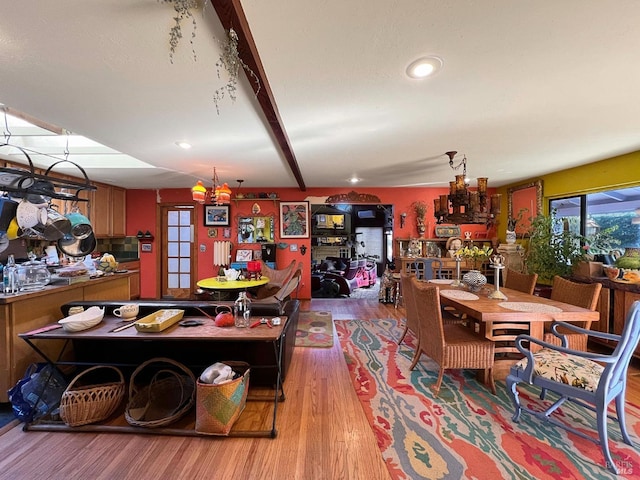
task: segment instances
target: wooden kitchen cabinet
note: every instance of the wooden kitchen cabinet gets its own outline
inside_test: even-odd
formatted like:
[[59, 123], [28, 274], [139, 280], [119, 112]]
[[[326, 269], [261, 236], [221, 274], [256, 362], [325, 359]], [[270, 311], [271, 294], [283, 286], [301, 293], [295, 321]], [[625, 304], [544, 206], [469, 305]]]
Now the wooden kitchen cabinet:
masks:
[[90, 206], [90, 219], [92, 223], [95, 237], [122, 237], [126, 236], [126, 190], [122, 188], [101, 184], [97, 184], [97, 189], [92, 194], [92, 200]]
[[[130, 274], [117, 274], [68, 285], [48, 285], [42, 290], [10, 296], [0, 296], [0, 402], [8, 402], [7, 391], [22, 377], [29, 364], [44, 361], [28, 344], [18, 337], [18, 334], [53, 324], [63, 317], [60, 307], [67, 302], [78, 301], [128, 300], [130, 292]], [[46, 355], [53, 355], [60, 352], [60, 346], [54, 343], [42, 346]]]

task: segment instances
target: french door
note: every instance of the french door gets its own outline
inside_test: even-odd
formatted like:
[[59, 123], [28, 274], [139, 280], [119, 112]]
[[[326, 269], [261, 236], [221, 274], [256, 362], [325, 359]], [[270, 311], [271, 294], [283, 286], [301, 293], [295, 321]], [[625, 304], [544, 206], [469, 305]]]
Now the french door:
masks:
[[195, 259], [197, 258], [195, 246], [197, 242], [195, 235], [195, 210], [193, 205], [161, 205], [162, 237], [161, 268], [160, 276], [161, 280], [161, 298], [190, 299], [195, 287], [197, 272]]

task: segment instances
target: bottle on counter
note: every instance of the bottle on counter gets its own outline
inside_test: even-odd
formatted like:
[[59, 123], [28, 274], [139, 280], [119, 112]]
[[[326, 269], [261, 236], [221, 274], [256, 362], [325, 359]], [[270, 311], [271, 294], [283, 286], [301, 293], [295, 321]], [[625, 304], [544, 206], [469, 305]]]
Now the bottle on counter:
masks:
[[251, 309], [251, 300], [247, 297], [246, 292], [240, 292], [238, 298], [235, 302], [234, 309], [234, 322], [236, 327], [248, 327], [250, 323]]
[[15, 259], [13, 253], [8, 256], [7, 264], [3, 271], [3, 278], [4, 294], [15, 294], [20, 292], [19, 283], [18, 272], [17, 267], [15, 263]]

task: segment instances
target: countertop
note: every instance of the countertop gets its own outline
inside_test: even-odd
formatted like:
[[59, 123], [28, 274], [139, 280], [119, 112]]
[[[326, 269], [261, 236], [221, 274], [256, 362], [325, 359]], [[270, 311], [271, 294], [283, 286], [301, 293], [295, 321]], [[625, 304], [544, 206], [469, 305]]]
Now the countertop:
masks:
[[95, 285], [112, 281], [123, 278], [127, 278], [134, 272], [125, 272], [93, 278], [83, 282], [80, 282], [69, 285], [59, 284], [50, 284], [39, 290], [8, 295], [0, 294], [0, 305], [12, 303], [26, 299], [49, 295], [58, 291], [60, 292], [71, 289], [82, 288], [89, 285]]

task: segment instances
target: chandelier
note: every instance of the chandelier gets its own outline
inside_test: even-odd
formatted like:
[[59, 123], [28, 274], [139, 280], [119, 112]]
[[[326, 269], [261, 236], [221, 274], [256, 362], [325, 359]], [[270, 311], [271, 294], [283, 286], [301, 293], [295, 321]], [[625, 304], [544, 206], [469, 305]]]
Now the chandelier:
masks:
[[467, 160], [465, 154], [458, 164], [454, 166], [454, 158], [457, 153], [455, 150], [444, 153], [449, 157], [449, 164], [452, 169], [458, 171], [462, 166], [462, 174], [455, 175], [455, 181], [451, 181], [449, 194], [443, 194], [434, 200], [434, 214], [438, 224], [444, 223], [461, 224], [491, 224], [500, 211], [501, 194], [487, 195], [487, 177], [477, 177], [477, 189], [471, 191], [468, 187], [469, 181], [466, 175], [466, 168]]
[[198, 181], [191, 189], [193, 200], [202, 204], [209, 203], [219, 205], [225, 205], [230, 204], [231, 196], [231, 190], [226, 182], [220, 185], [215, 167], [214, 166], [212, 181], [213, 185], [209, 192], [203, 185], [202, 181]]

